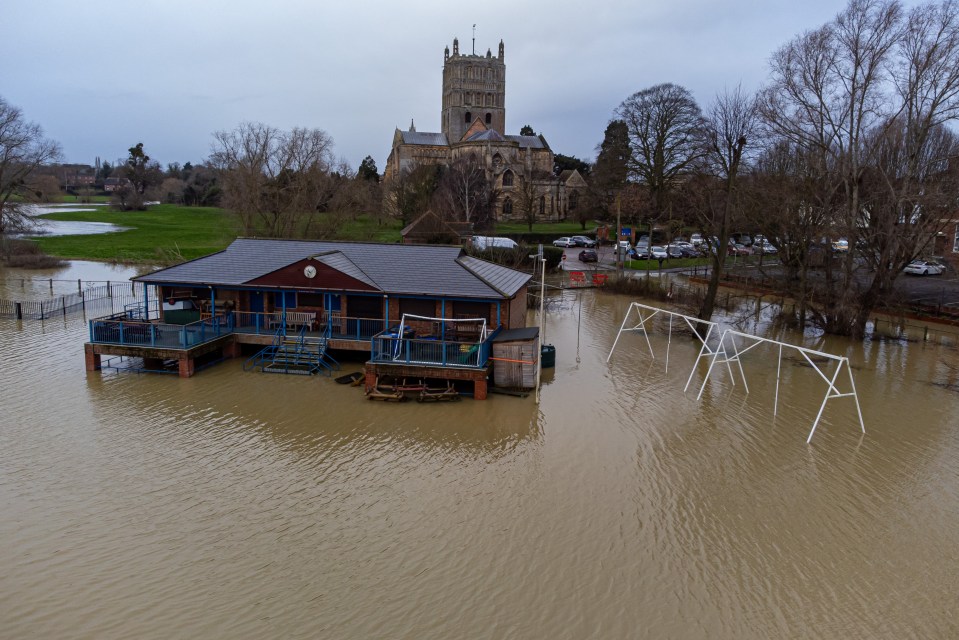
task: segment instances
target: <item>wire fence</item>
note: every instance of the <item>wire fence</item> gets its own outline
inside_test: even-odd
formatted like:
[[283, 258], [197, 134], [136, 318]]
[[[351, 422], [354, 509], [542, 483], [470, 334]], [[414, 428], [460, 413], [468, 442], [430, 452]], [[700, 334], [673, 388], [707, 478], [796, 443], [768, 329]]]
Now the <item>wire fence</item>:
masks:
[[[87, 311], [101, 313], [105, 310], [123, 309], [125, 305], [142, 301], [144, 293], [142, 287], [137, 287], [130, 283], [103, 281], [59, 281], [77, 285], [78, 291], [38, 300], [23, 299], [19, 300], [0, 298], [0, 318], [7, 318], [19, 320], [44, 320], [81, 314], [85, 315]], [[54, 280], [49, 280], [52, 291]]]

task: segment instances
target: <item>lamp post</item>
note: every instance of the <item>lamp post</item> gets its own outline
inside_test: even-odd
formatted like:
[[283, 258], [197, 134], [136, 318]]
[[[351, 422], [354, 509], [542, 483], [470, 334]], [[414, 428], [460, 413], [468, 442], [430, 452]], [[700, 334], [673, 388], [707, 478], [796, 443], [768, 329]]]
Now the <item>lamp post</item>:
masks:
[[617, 192], [615, 199], [617, 222], [617, 233], [615, 241], [616, 255], [616, 262], [621, 275], [624, 267], [622, 256], [622, 250], [620, 242], [622, 237], [621, 214], [621, 196], [619, 192]]
[[540, 388], [542, 365], [542, 356], [544, 336], [544, 311], [545, 289], [545, 266], [546, 262], [543, 254], [542, 245], [540, 245], [539, 252], [535, 257], [539, 260], [541, 267], [541, 282], [540, 303], [539, 322], [540, 352], [538, 355], [538, 366], [536, 372], [536, 378], [535, 401], [537, 405], [540, 403]]

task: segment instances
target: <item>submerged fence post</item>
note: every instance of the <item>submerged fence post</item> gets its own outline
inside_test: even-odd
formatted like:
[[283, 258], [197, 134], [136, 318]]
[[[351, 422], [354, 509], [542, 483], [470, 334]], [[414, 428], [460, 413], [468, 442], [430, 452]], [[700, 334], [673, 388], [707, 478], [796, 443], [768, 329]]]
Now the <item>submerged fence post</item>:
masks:
[[22, 308], [22, 303], [20, 302], [15, 302], [15, 312], [16, 318], [17, 320], [21, 320], [23, 319]]
[[65, 321], [66, 319], [66, 306], [65, 297], [61, 297], [62, 314], [64, 319]]
[[78, 289], [78, 293], [82, 294], [82, 284], [81, 279], [78, 278], [77, 283]]

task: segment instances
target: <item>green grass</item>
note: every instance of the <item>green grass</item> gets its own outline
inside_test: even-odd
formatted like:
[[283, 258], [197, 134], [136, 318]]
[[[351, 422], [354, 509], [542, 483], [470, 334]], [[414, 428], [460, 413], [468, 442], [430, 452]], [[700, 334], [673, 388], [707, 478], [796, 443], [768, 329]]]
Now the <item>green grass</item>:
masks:
[[400, 220], [389, 219], [381, 222], [359, 215], [355, 220], [344, 222], [337, 228], [332, 239], [341, 240], [369, 242], [397, 243], [402, 240], [400, 233], [404, 225]]
[[[689, 268], [695, 266], [707, 266], [711, 263], [709, 258], [687, 258], [677, 259], [673, 258], [668, 260], [663, 260], [662, 269], [679, 268]], [[630, 260], [625, 262], [625, 267], [631, 269], [645, 271], [655, 271], [660, 269], [659, 260]]]
[[78, 203], [82, 204], [87, 202], [92, 203], [108, 203], [110, 200], [110, 196], [104, 195], [99, 195], [85, 196], [81, 199], [80, 197], [68, 194], [64, 194], [61, 198], [61, 203], [69, 203], [71, 204]]
[[167, 205], [155, 205], [146, 211], [123, 212], [102, 208], [98, 211], [53, 213], [42, 216], [47, 219], [69, 221], [108, 222], [130, 228], [126, 231], [104, 234], [48, 237], [38, 236], [37, 241], [44, 253], [68, 259], [84, 259], [114, 262], [167, 263], [199, 257], [222, 249], [237, 236], [238, 225], [233, 215], [221, 209]]
[[[35, 239], [42, 250], [47, 254], [68, 259], [81, 259], [118, 262], [160, 264], [178, 262], [204, 256], [224, 248], [239, 235], [263, 235], [254, 233], [244, 234], [237, 216], [223, 209], [169, 205], [154, 205], [144, 212], [120, 212], [106, 207], [87, 212], [60, 212], [48, 214], [42, 217], [53, 220], [96, 222], [106, 222], [128, 227], [127, 231], [103, 234], [49, 237], [40, 236]], [[324, 234], [327, 239], [336, 240], [395, 243], [401, 240], [402, 221], [392, 220], [379, 221], [363, 216], [350, 220], [324, 220], [321, 213], [314, 222], [316, 229], [333, 228]]]

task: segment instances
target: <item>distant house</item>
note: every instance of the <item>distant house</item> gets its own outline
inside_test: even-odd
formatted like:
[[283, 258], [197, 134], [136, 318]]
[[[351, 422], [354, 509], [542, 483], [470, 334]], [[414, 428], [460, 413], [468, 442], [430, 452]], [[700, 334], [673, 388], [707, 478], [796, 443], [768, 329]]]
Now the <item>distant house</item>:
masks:
[[125, 178], [120, 178], [113, 177], [105, 179], [103, 187], [104, 191], [111, 193], [115, 191], [124, 185], [129, 184], [129, 180]]
[[368, 386], [382, 374], [473, 381], [476, 398], [485, 398], [493, 338], [502, 330], [525, 327], [528, 274], [466, 255], [462, 247], [454, 246], [259, 239], [240, 238], [221, 252], [133, 278], [146, 291], [143, 307], [91, 321], [90, 342], [86, 344], [87, 370], [100, 369], [100, 355], [139, 356], [153, 368], [163, 361], [178, 360], [180, 376], [192, 376], [199, 358], [237, 356], [247, 344], [259, 348], [293, 337], [324, 351], [356, 351], [371, 355], [366, 365]]

